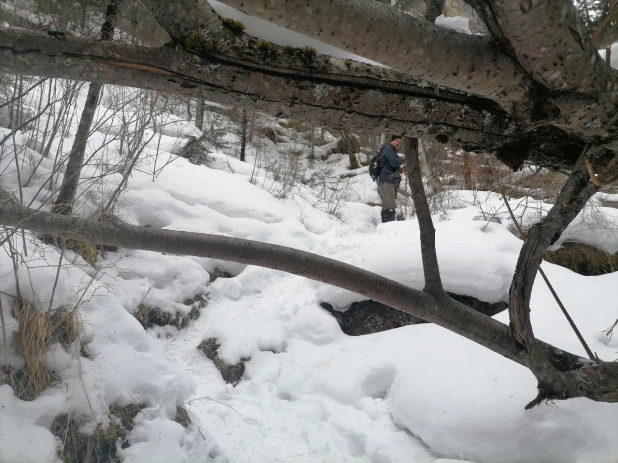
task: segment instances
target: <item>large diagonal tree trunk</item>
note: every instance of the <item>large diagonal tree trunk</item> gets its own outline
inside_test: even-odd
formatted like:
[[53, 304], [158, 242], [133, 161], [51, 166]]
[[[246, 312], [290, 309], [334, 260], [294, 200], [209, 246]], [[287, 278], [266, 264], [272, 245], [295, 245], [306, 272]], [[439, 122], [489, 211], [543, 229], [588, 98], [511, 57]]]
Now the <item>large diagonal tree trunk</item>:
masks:
[[[100, 96], [103, 86], [101, 83], [90, 83], [85, 103], [72, 147], [68, 159], [61, 187], [54, 203], [53, 211], [60, 214], [71, 215], [73, 208], [74, 200], [80, 176], [92, 124]], [[114, 31], [114, 23], [118, 8], [117, 0], [110, 0], [105, 15], [105, 20], [101, 28], [101, 40], [109, 41], [113, 39]]]
[[[484, 136], [498, 133], [512, 139], [493, 146], [485, 142], [485, 149], [498, 149], [498, 157], [513, 168], [519, 168], [526, 159], [552, 165], [572, 165], [583, 147], [582, 140], [618, 150], [618, 120], [613, 110], [618, 82], [618, 75], [598, 65], [598, 58], [590, 54], [590, 40], [582, 35], [583, 51], [573, 53], [575, 63], [592, 59], [589, 72], [578, 70], [575, 74], [594, 82], [591, 86], [582, 81], [582, 91], [573, 91], [569, 85], [551, 85], [551, 77], [566, 74], [564, 60], [544, 59], [541, 73], [517, 61], [537, 52], [528, 41], [500, 41], [504, 33], [500, 27], [490, 27], [500, 46], [482, 38], [459, 34], [394, 10], [386, 5], [358, 0], [316, 0], [308, 8], [302, 0], [272, 0], [266, 3], [226, 1], [248, 11], [371, 57], [377, 53], [405, 71], [464, 92], [470, 104], [457, 100], [463, 107], [448, 109], [450, 120], [429, 121], [424, 134], [406, 128], [400, 116], [411, 112], [415, 120], [430, 119], [445, 113], [432, 105], [444, 103], [445, 89], [394, 77], [392, 72], [360, 65], [327, 60], [311, 53], [308, 58], [294, 51], [290, 54], [272, 44], [256, 42], [242, 33], [228, 31], [207, 3], [194, 0], [180, 0], [174, 3], [173, 15], [165, 15], [171, 10], [164, 0], [148, 0], [146, 4], [175, 43], [178, 56], [183, 46], [202, 56], [179, 60], [161, 61], [159, 52], [129, 59], [111, 50], [102, 51], [96, 56], [83, 56], [79, 69], [59, 68], [63, 58], [79, 61], [80, 55], [73, 41], [54, 46], [36, 41], [24, 44], [24, 40], [11, 42], [3, 52], [6, 71], [66, 76], [75, 75], [109, 81], [109, 76], [100, 76], [102, 62], [159, 74], [170, 90], [216, 100], [222, 94], [233, 96], [234, 104], [243, 104], [241, 96], [255, 98], [266, 111], [307, 121], [300, 113], [308, 108], [328, 110], [328, 99], [342, 106], [338, 115], [331, 114], [331, 126], [341, 124], [350, 127], [359, 114], [375, 114], [376, 107], [389, 111], [375, 118], [383, 129], [417, 135], [432, 135], [438, 141], [459, 143], [462, 123], [469, 121]], [[370, 81], [363, 84], [363, 92], [331, 84], [351, 75], [358, 77], [357, 69]], [[532, 24], [547, 31], [559, 28], [562, 36], [568, 28], [559, 27], [558, 18], [536, 14]], [[496, 122], [495, 105], [515, 117], [517, 121], [496, 132], [492, 127]], [[556, 48], [555, 41], [541, 34], [539, 49], [571, 51], [573, 38]], [[53, 69], [36, 69], [28, 55], [34, 55], [44, 46], [43, 59], [52, 57]], [[365, 22], [371, 25], [361, 39], [340, 24]], [[142, 74], [131, 81], [143, 86], [152, 85], [152, 77]], [[312, 83], [300, 96], [298, 77]], [[428, 105], [418, 99], [419, 95], [430, 95], [434, 102]], [[556, 10], [569, 0], [551, 0]], [[483, 96], [484, 100], [470, 101], [471, 95]], [[482, 113], [481, 119], [471, 118], [475, 111]], [[564, 131], [580, 141], [566, 139]], [[525, 31], [525, 22], [520, 22], [520, 31]], [[489, 98], [495, 106], [485, 106]], [[387, 45], [399, 39], [397, 46]], [[109, 60], [112, 53], [119, 59]], [[455, 92], [450, 91], [451, 103]]]

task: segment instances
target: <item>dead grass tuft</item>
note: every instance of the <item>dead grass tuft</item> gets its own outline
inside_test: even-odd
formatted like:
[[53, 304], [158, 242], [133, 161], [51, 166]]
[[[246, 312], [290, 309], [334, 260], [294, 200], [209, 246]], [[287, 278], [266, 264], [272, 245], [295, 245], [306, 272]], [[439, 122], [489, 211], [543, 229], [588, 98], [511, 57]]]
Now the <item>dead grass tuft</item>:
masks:
[[143, 407], [132, 404], [126, 406], [112, 405], [109, 410], [110, 414], [110, 424], [105, 428], [99, 425], [92, 433], [88, 434], [80, 432], [81, 422], [73, 415], [62, 414], [56, 417], [52, 425], [51, 432], [62, 441], [62, 447], [58, 454], [63, 463], [115, 463], [120, 461], [117, 455], [117, 446], [118, 442], [125, 449], [128, 445], [126, 437], [133, 427], [133, 420]]
[[[556, 198], [567, 178], [566, 174], [556, 171], [550, 171], [545, 173], [531, 174], [523, 177], [514, 183], [515, 186], [533, 190], [530, 195], [537, 199], [551, 199]], [[534, 190], [538, 190], [535, 194]]]
[[92, 266], [94, 266], [96, 262], [97, 255], [97, 251], [96, 247], [89, 243], [84, 241], [68, 240], [66, 242], [66, 247], [82, 257], [86, 262]]
[[[38, 238], [45, 243], [60, 248], [64, 247], [74, 252], [82, 257], [86, 262], [92, 266], [95, 266], [98, 251], [97, 247], [88, 242], [69, 239], [64, 240], [64, 244], [62, 238], [49, 235], [50, 234], [42, 234]], [[103, 246], [99, 246], [99, 250], [115, 250], [115, 247]]]
[[544, 258], [548, 262], [565, 267], [577, 273], [588, 276], [601, 275], [618, 271], [618, 255], [614, 254], [610, 254], [589, 245], [578, 243], [565, 243], [563, 247], [555, 252], [547, 252]]
[[24, 360], [25, 366], [22, 370], [8, 372], [8, 382], [12, 387], [17, 397], [23, 400], [32, 400], [39, 396], [41, 392], [57, 381], [56, 375], [47, 367], [47, 354], [49, 347], [58, 342], [66, 347], [78, 338], [80, 329], [77, 311], [63, 308], [57, 310], [50, 315], [38, 311], [30, 301], [22, 298], [14, 305], [14, 313], [19, 326], [16, 338], [17, 349]]

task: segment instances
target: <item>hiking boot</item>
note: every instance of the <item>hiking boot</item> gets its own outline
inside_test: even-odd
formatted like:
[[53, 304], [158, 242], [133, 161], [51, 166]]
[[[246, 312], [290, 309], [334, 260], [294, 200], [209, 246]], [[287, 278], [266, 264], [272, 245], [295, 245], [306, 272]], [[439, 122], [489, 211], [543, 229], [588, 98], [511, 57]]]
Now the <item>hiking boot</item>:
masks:
[[381, 214], [382, 216], [382, 223], [384, 223], [397, 220], [396, 219], [396, 211], [393, 209], [389, 209], [387, 210], [383, 210]]

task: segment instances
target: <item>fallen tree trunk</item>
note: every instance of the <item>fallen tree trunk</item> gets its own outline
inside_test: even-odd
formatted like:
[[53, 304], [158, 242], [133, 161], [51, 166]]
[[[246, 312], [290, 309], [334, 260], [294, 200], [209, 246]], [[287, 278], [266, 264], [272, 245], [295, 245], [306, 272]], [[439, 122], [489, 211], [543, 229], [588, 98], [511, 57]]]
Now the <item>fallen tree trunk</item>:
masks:
[[540, 165], [571, 168], [585, 143], [559, 130], [544, 126], [525, 133], [521, 122], [509, 116], [491, 101], [429, 85], [425, 82], [394, 71], [317, 55], [309, 66], [294, 55], [278, 54], [276, 58], [265, 60], [258, 55], [241, 60], [219, 56], [199, 56], [177, 47], [150, 48], [71, 37], [59, 38], [32, 32], [0, 29], [0, 72], [72, 79], [150, 89], [219, 103], [224, 105], [266, 112], [274, 116], [298, 120], [324, 127], [406, 134], [456, 146], [468, 151], [497, 150], [499, 159], [516, 169], [527, 159]]
[[310, 63], [304, 63], [295, 55], [280, 54], [266, 59], [259, 55], [241, 60], [216, 55], [201, 57], [177, 47], [150, 48], [71, 37], [54, 38], [44, 34], [12, 30], [0, 30], [0, 72], [73, 79], [143, 88], [198, 98], [230, 106], [262, 111], [275, 116], [294, 119], [327, 127], [389, 131], [427, 136], [468, 149], [491, 149], [517, 140], [523, 126], [507, 115], [491, 101], [442, 89], [436, 89], [401, 73], [357, 63], [349, 66], [342, 60], [315, 55]]

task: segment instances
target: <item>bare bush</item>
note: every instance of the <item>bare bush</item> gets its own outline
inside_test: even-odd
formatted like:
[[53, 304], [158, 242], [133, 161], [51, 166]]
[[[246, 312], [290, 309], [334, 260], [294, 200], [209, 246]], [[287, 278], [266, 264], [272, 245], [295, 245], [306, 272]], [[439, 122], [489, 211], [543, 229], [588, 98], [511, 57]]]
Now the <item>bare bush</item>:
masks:
[[282, 199], [290, 197], [300, 186], [306, 170], [306, 165], [302, 160], [301, 155], [303, 150], [293, 147], [281, 153], [281, 157], [267, 162], [265, 167], [272, 175], [272, 181], [267, 190], [276, 197]]
[[346, 204], [354, 199], [354, 192], [352, 186], [355, 182], [354, 177], [349, 177], [341, 178], [334, 175], [334, 169], [327, 167], [321, 167], [308, 178], [307, 184], [318, 192], [318, 200], [313, 206], [339, 219], [343, 219], [343, 210]]

